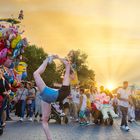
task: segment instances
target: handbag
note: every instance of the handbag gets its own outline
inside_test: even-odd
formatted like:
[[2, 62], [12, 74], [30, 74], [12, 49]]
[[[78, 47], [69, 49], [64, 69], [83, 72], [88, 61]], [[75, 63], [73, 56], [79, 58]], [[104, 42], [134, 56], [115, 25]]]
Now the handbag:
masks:
[[20, 117], [21, 115], [22, 102], [21, 98], [25, 90], [26, 89], [24, 89], [18, 101], [15, 106], [16, 109], [15, 114], [15, 115]]

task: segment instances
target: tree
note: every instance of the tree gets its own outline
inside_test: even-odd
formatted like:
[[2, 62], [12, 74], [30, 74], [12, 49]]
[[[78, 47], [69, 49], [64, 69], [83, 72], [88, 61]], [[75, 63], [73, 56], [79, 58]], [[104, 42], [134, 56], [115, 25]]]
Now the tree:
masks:
[[[88, 55], [84, 53], [79, 50], [72, 50], [74, 55], [73, 56], [72, 60], [71, 60], [74, 65], [74, 69], [77, 71], [79, 82], [80, 80], [80, 84], [87, 88], [89, 88], [89, 86], [94, 85], [95, 81], [95, 75], [93, 70], [88, 68], [87, 61]], [[60, 66], [60, 71], [63, 72], [64, 67], [62, 66]]]
[[[38, 48], [37, 46], [33, 45], [28, 47], [25, 49], [25, 52], [23, 56], [25, 59], [25, 61], [28, 65], [27, 71], [28, 75], [28, 80], [32, 80], [34, 79], [33, 76], [33, 72], [41, 65], [43, 61], [48, 55], [48, 54], [44, 52], [43, 48]], [[56, 67], [55, 63], [52, 63], [51, 65], [50, 63], [46, 70], [42, 76], [42, 77], [47, 85], [52, 86], [54, 82], [57, 82], [55, 81], [60, 80], [59, 74], [60, 73], [56, 72]]]

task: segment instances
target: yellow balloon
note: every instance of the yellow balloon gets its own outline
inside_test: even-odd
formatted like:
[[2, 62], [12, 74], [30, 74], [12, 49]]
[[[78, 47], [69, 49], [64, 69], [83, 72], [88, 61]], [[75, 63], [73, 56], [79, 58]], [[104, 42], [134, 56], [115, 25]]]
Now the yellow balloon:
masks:
[[17, 70], [15, 71], [19, 74], [23, 74], [21, 73], [26, 72], [27, 68], [27, 64], [24, 62], [19, 62], [19, 63], [15, 69]]
[[21, 36], [19, 35], [18, 34], [16, 38], [12, 40], [11, 44], [11, 48], [13, 48], [13, 50], [21, 39]]
[[0, 32], [0, 37], [2, 37], [2, 32]]

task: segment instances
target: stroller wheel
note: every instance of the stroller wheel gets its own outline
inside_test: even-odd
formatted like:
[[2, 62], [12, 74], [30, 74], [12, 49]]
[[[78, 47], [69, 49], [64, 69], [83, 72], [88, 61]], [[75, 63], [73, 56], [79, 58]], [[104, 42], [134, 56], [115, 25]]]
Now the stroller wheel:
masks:
[[114, 122], [114, 121], [111, 117], [110, 122], [111, 127], [112, 126]]
[[57, 121], [58, 124], [61, 124], [61, 118], [57, 117], [56, 121]]
[[94, 120], [94, 122], [97, 126], [99, 123], [99, 121], [98, 120]]
[[106, 120], [108, 119], [104, 120], [104, 125], [107, 126], [108, 124], [108, 120]]
[[3, 129], [4, 128], [0, 127], [0, 137], [3, 133]]
[[65, 115], [64, 120], [65, 124], [68, 124], [68, 117], [66, 116]]

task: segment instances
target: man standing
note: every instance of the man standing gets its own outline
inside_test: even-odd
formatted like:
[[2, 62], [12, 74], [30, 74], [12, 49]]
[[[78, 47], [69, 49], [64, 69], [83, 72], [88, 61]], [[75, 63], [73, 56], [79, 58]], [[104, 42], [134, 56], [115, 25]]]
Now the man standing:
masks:
[[130, 130], [130, 129], [127, 124], [127, 119], [128, 111], [129, 103], [132, 104], [131, 96], [131, 92], [128, 88], [128, 81], [124, 81], [123, 83], [123, 87], [121, 88], [117, 91], [118, 95], [119, 102], [120, 110], [122, 114], [121, 129], [128, 131]]

